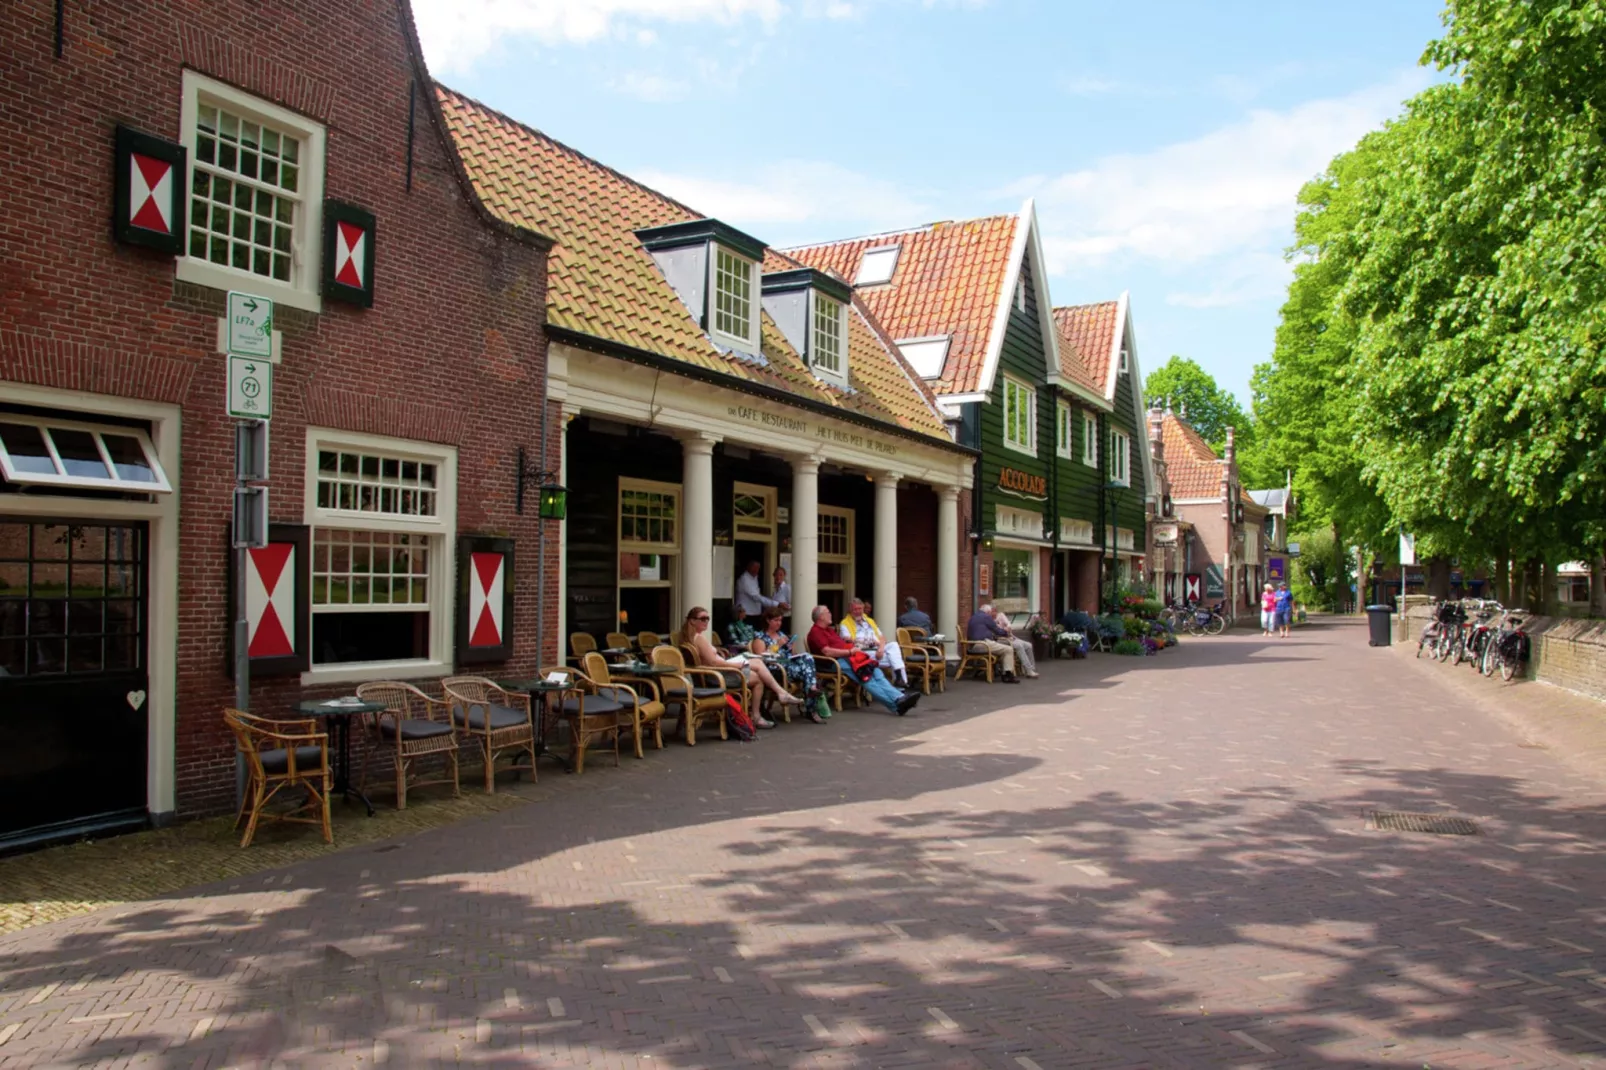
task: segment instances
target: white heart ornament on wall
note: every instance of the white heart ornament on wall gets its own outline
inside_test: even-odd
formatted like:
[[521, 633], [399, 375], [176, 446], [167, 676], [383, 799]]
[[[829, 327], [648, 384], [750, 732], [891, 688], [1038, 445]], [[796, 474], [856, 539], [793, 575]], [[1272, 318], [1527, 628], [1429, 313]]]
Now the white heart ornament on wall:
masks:
[[147, 692], [142, 689], [129, 691], [126, 696], [126, 700], [132, 709], [137, 710], [141, 709], [145, 702], [147, 697]]

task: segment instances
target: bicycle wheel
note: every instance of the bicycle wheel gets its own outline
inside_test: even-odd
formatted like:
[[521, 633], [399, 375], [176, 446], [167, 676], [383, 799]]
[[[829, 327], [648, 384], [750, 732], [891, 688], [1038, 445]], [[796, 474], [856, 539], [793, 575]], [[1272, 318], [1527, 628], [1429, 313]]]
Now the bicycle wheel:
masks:
[[1211, 619], [1207, 627], [1208, 634], [1213, 635], [1218, 635], [1222, 633], [1226, 626], [1226, 619], [1220, 614], [1212, 613]]
[[1494, 672], [1496, 660], [1495, 644], [1491, 641], [1485, 644], [1483, 654], [1478, 667], [1482, 676], [1487, 677], [1491, 676]]
[[1503, 681], [1509, 682], [1513, 679], [1516, 669], [1516, 664], [1515, 659], [1509, 659], [1503, 656], [1500, 659], [1500, 674]]
[[1424, 647], [1428, 644], [1430, 637], [1425, 633], [1419, 636], [1419, 641], [1415, 656], [1419, 659], [1423, 656]]

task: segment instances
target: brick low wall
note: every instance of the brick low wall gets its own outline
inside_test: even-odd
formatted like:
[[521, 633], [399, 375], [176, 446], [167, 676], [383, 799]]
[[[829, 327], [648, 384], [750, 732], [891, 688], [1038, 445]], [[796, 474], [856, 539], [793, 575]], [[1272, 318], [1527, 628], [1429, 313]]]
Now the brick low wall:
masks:
[[[1535, 616], [1529, 618], [1525, 628], [1531, 638], [1531, 655], [1526, 676], [1606, 701], [1606, 620]], [[1408, 604], [1405, 617], [1396, 619], [1396, 642], [1415, 642], [1429, 618], [1429, 608], [1425, 601], [1419, 605]]]

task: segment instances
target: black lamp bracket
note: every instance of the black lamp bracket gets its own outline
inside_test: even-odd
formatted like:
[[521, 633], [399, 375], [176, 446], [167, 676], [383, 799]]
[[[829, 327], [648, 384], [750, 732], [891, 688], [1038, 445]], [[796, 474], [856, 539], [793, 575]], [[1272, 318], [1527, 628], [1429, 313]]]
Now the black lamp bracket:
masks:
[[556, 470], [544, 469], [535, 464], [527, 463], [525, 449], [521, 446], [518, 450], [517, 463], [518, 473], [517, 478], [516, 513], [523, 514], [526, 487], [533, 484], [538, 488], [550, 484], [559, 483], [560, 473]]

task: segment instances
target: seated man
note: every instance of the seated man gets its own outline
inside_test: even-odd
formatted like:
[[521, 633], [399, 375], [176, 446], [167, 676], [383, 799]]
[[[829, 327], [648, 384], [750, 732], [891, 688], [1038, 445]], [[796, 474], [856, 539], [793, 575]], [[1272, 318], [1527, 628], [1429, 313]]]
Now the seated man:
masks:
[[[808, 648], [812, 654], [834, 659], [846, 674], [855, 678], [849, 659], [855, 648], [831, 627], [832, 617], [829, 607], [821, 605], [814, 608], [811, 616], [813, 623], [806, 640]], [[903, 715], [917, 703], [920, 697], [919, 692], [902, 693], [887, 681], [878, 667], [864, 686], [872, 698], [893, 712]]]
[[849, 616], [840, 624], [841, 635], [859, 649], [873, 655], [881, 667], [888, 670], [895, 685], [901, 688], [907, 688], [907, 677], [901, 648], [896, 641], [888, 641], [868, 613], [868, 605], [862, 599], [854, 598], [849, 605]]
[[898, 626], [904, 628], [917, 628], [923, 630], [928, 637], [936, 632], [929, 615], [919, 609], [918, 600], [913, 596], [905, 598], [904, 611], [897, 619]]
[[1034, 679], [1039, 677], [1031, 644], [1026, 640], [1014, 635], [1009, 618], [1002, 610], [997, 610], [994, 616], [996, 622], [1009, 638], [1003, 641], [1010, 643], [1015, 655], [1015, 660], [1022, 676], [1028, 679]]
[[1012, 632], [1000, 627], [993, 615], [993, 605], [981, 604], [969, 619], [966, 628], [966, 638], [971, 647], [982, 647], [989, 653], [999, 657], [1002, 668], [1001, 681], [1009, 683], [1019, 682], [1015, 673], [1014, 648], [1005, 639], [1012, 638]]

